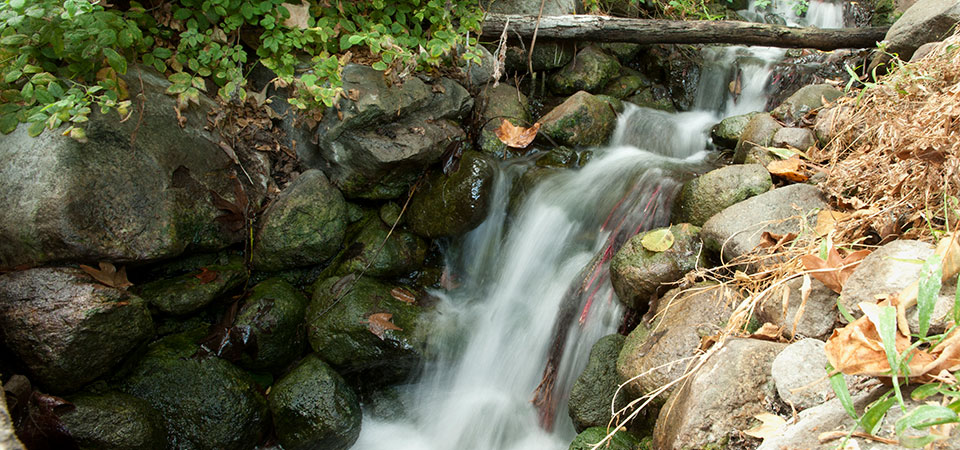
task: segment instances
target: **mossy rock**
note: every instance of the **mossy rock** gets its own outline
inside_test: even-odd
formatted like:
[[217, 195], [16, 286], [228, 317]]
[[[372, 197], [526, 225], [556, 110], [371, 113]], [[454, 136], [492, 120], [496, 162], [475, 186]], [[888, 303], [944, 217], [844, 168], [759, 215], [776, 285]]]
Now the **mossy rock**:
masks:
[[74, 405], [74, 409], [58, 416], [80, 450], [167, 450], [167, 434], [162, 415], [145, 401], [127, 394], [113, 391], [101, 394], [85, 392], [67, 398]]
[[389, 226], [378, 216], [370, 215], [366, 220], [352, 226], [348, 233], [346, 248], [338, 258], [338, 268], [336, 273], [342, 275], [353, 272], [363, 272], [368, 276], [389, 278], [409, 274], [422, 266], [427, 250], [427, 243], [417, 235], [401, 229], [394, 229], [392, 233]]
[[305, 313], [309, 300], [296, 288], [280, 278], [271, 278], [254, 286], [237, 315], [234, 326], [248, 331], [256, 346], [255, 355], [243, 354], [237, 364], [252, 370], [278, 369], [290, 363], [302, 354], [306, 348], [305, 341]]
[[[613, 334], [604, 337], [595, 343], [591, 349], [587, 366], [577, 379], [571, 390], [568, 404], [569, 414], [578, 432], [591, 427], [606, 426], [611, 418], [610, 405], [619, 385], [618, 376], [616, 370], [616, 361], [626, 337], [618, 334]], [[617, 409], [626, 405], [627, 401], [624, 391], [617, 399]]]
[[550, 137], [556, 143], [573, 147], [580, 147], [599, 146], [605, 143], [613, 131], [616, 121], [616, 113], [609, 103], [584, 91], [579, 91], [541, 118], [541, 125], [540, 133]]
[[746, 114], [728, 117], [722, 120], [711, 129], [711, 137], [714, 143], [719, 146], [725, 148], [734, 148], [739, 140], [741, 135], [752, 117], [759, 113], [756, 112]]
[[319, 264], [334, 256], [342, 245], [347, 219], [346, 205], [342, 194], [330, 183], [322, 172], [314, 169], [304, 172], [284, 190], [262, 216], [253, 251], [252, 263], [257, 270], [272, 271]]
[[669, 93], [665, 87], [656, 85], [639, 90], [641, 91], [627, 98], [627, 101], [641, 107], [670, 112], [675, 112], [676, 108], [673, 102], [669, 97]]
[[267, 403], [249, 375], [226, 361], [215, 357], [194, 356], [199, 348], [196, 343], [206, 334], [205, 328], [169, 336], [151, 344], [147, 352], [132, 368], [129, 376], [119, 383], [120, 390], [150, 403], [165, 419], [169, 445], [179, 449], [248, 449], [264, 435], [269, 421]]
[[[247, 272], [242, 254], [224, 254], [212, 259], [195, 259], [194, 262], [206, 262], [206, 265], [189, 268], [186, 273], [169, 278], [152, 281], [135, 288], [136, 292], [153, 307], [164, 313], [178, 315], [189, 314], [209, 304], [219, 298], [243, 285], [247, 278]], [[183, 265], [177, 264], [173, 267], [158, 270], [168, 273]]]
[[615, 97], [603, 94], [595, 96], [599, 99], [605, 102], [617, 113], [622, 113], [624, 110], [624, 103], [619, 99]]
[[612, 79], [619, 73], [621, 66], [618, 60], [614, 57], [593, 46], [588, 46], [579, 51], [571, 62], [548, 78], [548, 84], [553, 92], [560, 95], [569, 95], [579, 91], [598, 92]]
[[481, 92], [480, 99], [475, 105], [483, 105], [481, 116], [484, 125], [481, 131], [480, 142], [480, 151], [501, 158], [507, 154], [507, 146], [495, 135], [495, 130], [501, 126], [502, 120], [507, 120], [515, 126], [526, 127], [532, 125], [528, 111], [529, 105], [528, 98], [516, 88], [504, 83], [494, 87], [490, 87]]
[[[317, 355], [330, 364], [351, 381], [358, 380], [370, 386], [389, 384], [403, 381], [419, 363], [425, 347], [426, 331], [421, 319], [422, 307], [416, 304], [410, 304], [393, 297], [391, 291], [394, 286], [367, 277], [357, 278], [352, 274], [342, 278], [332, 277], [318, 283], [307, 311], [308, 337], [311, 347]], [[396, 329], [377, 330], [370, 317], [375, 314], [391, 314], [389, 321]]]
[[541, 167], [568, 168], [575, 166], [578, 160], [578, 156], [576, 152], [568, 147], [560, 146], [542, 154], [536, 161], [536, 166]]
[[690, 223], [696, 226], [702, 226], [709, 218], [730, 206], [753, 196], [769, 191], [772, 187], [772, 180], [768, 170], [764, 166], [757, 164], [744, 164], [724, 167], [711, 171], [684, 184], [679, 194], [674, 208], [672, 222], [677, 223]]
[[[689, 224], [679, 224], [638, 234], [627, 241], [613, 257], [610, 264], [610, 279], [620, 301], [627, 306], [641, 311], [646, 309], [650, 300], [656, 297], [665, 286], [683, 278], [685, 274], [698, 266], [702, 267], [706, 265], [706, 253], [703, 249], [699, 236], [700, 228]], [[644, 247], [643, 242], [646, 237], [666, 233], [667, 230], [673, 237], [673, 244], [663, 251], [652, 251]]]
[[416, 193], [411, 201], [407, 218], [408, 228], [416, 234], [430, 239], [463, 234], [473, 229], [485, 220], [489, 206], [490, 196], [496, 168], [490, 158], [480, 152], [468, 151], [463, 153], [458, 170], [450, 174], [436, 173], [430, 176]]
[[272, 386], [269, 401], [278, 440], [285, 450], [306, 450], [310, 449], [341, 450], [349, 449], [358, 438], [361, 428], [361, 411], [357, 396], [342, 377], [328, 365], [314, 355], [308, 355], [291, 371]]
[[[589, 450], [593, 448], [595, 444], [599, 442], [605, 438], [609, 432], [607, 428], [603, 427], [592, 427], [585, 430], [578, 435], [570, 445], [569, 450]], [[635, 450], [641, 441], [629, 433], [624, 431], [618, 431], [614, 435], [602, 448], [608, 450]]]
[[734, 157], [734, 163], [740, 164], [744, 163], [749, 152], [755, 147], [766, 147], [771, 145], [774, 134], [784, 127], [768, 113], [758, 113], [751, 117], [744, 128], [740, 136], [736, 145]]
[[574, 57], [576, 46], [570, 43], [558, 42], [538, 42], [530, 56], [527, 49], [515, 46], [506, 47], [505, 66], [507, 73], [518, 72], [527, 74], [530, 64], [535, 72], [558, 69], [568, 64]]
[[638, 74], [624, 74], [610, 81], [599, 93], [611, 96], [623, 100], [637, 93], [642, 89], [649, 86], [650, 82]]

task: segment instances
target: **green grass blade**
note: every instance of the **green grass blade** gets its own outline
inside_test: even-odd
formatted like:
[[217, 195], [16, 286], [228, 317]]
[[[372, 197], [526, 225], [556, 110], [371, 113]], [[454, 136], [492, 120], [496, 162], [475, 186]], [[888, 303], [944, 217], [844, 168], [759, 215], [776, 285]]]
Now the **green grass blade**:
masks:
[[919, 430], [933, 426], [948, 423], [955, 423], [960, 422], [960, 417], [952, 410], [944, 406], [923, 404], [917, 407], [899, 419], [895, 425], [895, 431], [898, 436], [902, 436], [906, 429], [911, 428]]
[[833, 373], [829, 378], [831, 386], [841, 404], [850, 417], [855, 420], [859, 420], [854, 408], [852, 399], [842, 373], [836, 370], [831, 364], [827, 363], [826, 370], [828, 374]]
[[887, 398], [875, 403], [868, 408], [860, 420], [860, 424], [867, 433], [872, 434], [876, 434], [882, 424], [882, 420], [888, 410], [898, 402], [895, 398]]
[[918, 289], [918, 294], [917, 305], [919, 320], [919, 326], [918, 331], [921, 340], [925, 338], [930, 326], [930, 322], [939, 294], [941, 286], [942, 268], [942, 260], [941, 256], [935, 254], [926, 260], [922, 266]]

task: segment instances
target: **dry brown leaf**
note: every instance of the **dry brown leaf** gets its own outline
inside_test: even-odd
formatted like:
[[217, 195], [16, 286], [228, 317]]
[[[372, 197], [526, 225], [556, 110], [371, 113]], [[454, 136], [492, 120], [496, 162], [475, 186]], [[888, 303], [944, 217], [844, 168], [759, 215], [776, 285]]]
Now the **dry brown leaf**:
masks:
[[825, 261], [815, 254], [805, 255], [800, 258], [806, 271], [813, 271], [809, 274], [814, 278], [822, 282], [828, 287], [837, 293], [841, 293], [844, 284], [861, 260], [869, 254], [870, 250], [861, 250], [853, 252], [844, 257], [839, 254], [835, 247], [831, 247], [828, 252], [828, 259]]
[[[883, 377], [890, 375], [890, 366], [883, 348], [881, 339], [875, 326], [868, 316], [866, 314], [843, 328], [835, 329], [825, 346], [825, 351], [831, 365], [838, 370], [847, 375], [858, 375]], [[935, 359], [929, 354], [920, 350], [913, 350], [908, 358], [910, 374], [919, 373]], [[902, 352], [911, 346], [910, 338], [898, 332], [896, 336], [896, 348], [898, 352]], [[874, 307], [878, 305], [861, 303], [861, 309], [869, 305]], [[911, 375], [911, 382], [915, 381]]]
[[403, 330], [392, 322], [392, 313], [376, 313], [369, 316], [366, 322], [371, 333], [383, 340], [385, 339], [384, 333], [388, 330], [396, 330], [401, 331]]
[[200, 284], [207, 284], [214, 281], [218, 278], [218, 272], [212, 271], [205, 267], [200, 268], [200, 273], [193, 276], [200, 280]]
[[87, 265], [78, 265], [82, 270], [90, 275], [96, 280], [101, 283], [108, 286], [119, 289], [125, 289], [133, 285], [128, 279], [124, 267], [117, 270], [113, 264], [105, 262], [99, 262], [99, 270]]
[[761, 422], [761, 424], [753, 428], [744, 431], [743, 433], [756, 438], [765, 439], [778, 437], [781, 433], [786, 423], [784, 419], [774, 414], [766, 412], [762, 412], [753, 417]]
[[781, 331], [780, 327], [772, 323], [766, 322], [755, 332], [749, 337], [762, 340], [777, 341], [780, 339]]
[[501, 142], [512, 148], [525, 148], [533, 141], [536, 136], [541, 125], [539, 122], [528, 128], [515, 126], [509, 121], [505, 119], [501, 119], [501, 125], [494, 132]]
[[817, 216], [817, 222], [815, 227], [815, 231], [818, 236], [824, 236], [835, 229], [837, 223], [845, 219], [850, 216], [850, 214], [838, 211], [828, 210], [821, 210]]
[[287, 3], [283, 3], [281, 6], [286, 8], [290, 12], [290, 17], [286, 19], [282, 22], [283, 25], [294, 29], [309, 29], [308, 19], [310, 18], [309, 5], [302, 1], [297, 4]]
[[787, 159], [774, 161], [768, 164], [767, 168], [770, 173], [793, 182], [803, 182], [810, 178], [809, 177], [804, 170], [805, 163], [796, 155]]
[[757, 247], [769, 249], [770, 252], [774, 252], [778, 250], [788, 243], [796, 239], [797, 235], [796, 233], [789, 233], [780, 235], [764, 231], [761, 235], [761, 241]]
[[410, 304], [416, 303], [416, 297], [408, 289], [398, 287], [391, 290], [391, 296], [400, 301]]

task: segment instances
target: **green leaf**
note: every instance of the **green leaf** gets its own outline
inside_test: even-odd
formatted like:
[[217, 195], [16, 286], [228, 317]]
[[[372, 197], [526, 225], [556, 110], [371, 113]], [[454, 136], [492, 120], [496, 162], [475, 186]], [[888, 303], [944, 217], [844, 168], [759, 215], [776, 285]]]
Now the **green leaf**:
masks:
[[937, 394], [940, 390], [940, 383], [929, 383], [920, 386], [914, 389], [911, 394], [911, 398], [917, 401], [921, 401], [925, 399], [930, 396]]
[[19, 121], [16, 114], [9, 113], [0, 115], [0, 133], [4, 134], [8, 134], [12, 132], [18, 127]]
[[942, 256], [934, 254], [922, 265], [918, 289], [917, 307], [918, 311], [919, 325], [918, 333], [921, 339], [925, 338], [930, 326], [930, 322], [939, 294], [941, 286], [942, 268]]
[[899, 436], [899, 444], [906, 448], [922, 448], [935, 441], [944, 439], [946, 437], [931, 435], [927, 435], [918, 437], [910, 436]]
[[12, 35], [5, 36], [2, 38], [0, 38], [0, 45], [7, 46], [19, 46], [23, 44], [28, 41], [28, 36], [21, 34], [14, 34]]
[[830, 383], [833, 390], [844, 409], [850, 417], [857, 421], [858, 417], [854, 408], [853, 401], [842, 373], [836, 370], [829, 362], [826, 366], [826, 370], [828, 374], [833, 373], [830, 376]]
[[942, 406], [925, 404], [917, 407], [898, 420], [895, 425], [895, 431], [898, 436], [902, 435], [908, 427], [919, 430], [936, 425], [960, 422], [960, 418], [957, 413], [948, 408]]
[[350, 35], [349, 34], [348, 39], [349, 44], [354, 45], [358, 44], [364, 41], [365, 37], [362, 35]]
[[31, 137], [35, 137], [41, 134], [44, 130], [45, 122], [41, 121], [31, 123], [28, 129], [28, 135]]
[[371, 67], [376, 70], [381, 71], [386, 71], [388, 67], [387, 64], [382, 61], [378, 61], [374, 63], [373, 63]]
[[672, 233], [669, 228], [662, 228], [660, 229], [651, 231], [644, 234], [641, 240], [641, 245], [648, 250], [654, 252], [662, 252], [671, 248], [675, 241], [674, 235]]
[[21, 70], [14, 69], [6, 74], [3, 80], [7, 83], [12, 83], [19, 79], [22, 74]]
[[871, 405], [860, 419], [860, 424], [868, 434], [876, 434], [882, 424], [882, 420], [886, 413], [896, 402], [896, 398], [888, 398]]
[[127, 70], [127, 62], [125, 58], [113, 49], [109, 48], [104, 48], [103, 51], [104, 54], [107, 59], [109, 65], [119, 74], [125, 74]]
[[35, 91], [33, 82], [28, 82], [24, 84], [21, 90], [21, 96], [25, 101], [30, 102], [34, 97], [34, 93]]
[[12, 9], [17, 10], [18, 10], [22, 9], [25, 5], [25, 0], [9, 0], [9, 5]]

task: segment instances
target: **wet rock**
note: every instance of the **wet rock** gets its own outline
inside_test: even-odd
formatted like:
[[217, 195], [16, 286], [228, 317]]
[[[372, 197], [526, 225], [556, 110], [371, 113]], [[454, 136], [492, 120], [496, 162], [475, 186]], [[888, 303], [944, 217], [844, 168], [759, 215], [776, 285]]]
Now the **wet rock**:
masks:
[[403, 394], [398, 386], [388, 386], [367, 394], [363, 400], [363, 407], [365, 414], [378, 419], [394, 421], [402, 420], [409, 409], [409, 405], [404, 400]]
[[622, 113], [624, 110], [624, 104], [621, 100], [611, 96], [605, 95], [597, 95], [596, 97], [601, 100], [605, 102], [617, 113]]
[[746, 114], [728, 117], [722, 120], [711, 129], [711, 137], [714, 143], [719, 146], [725, 148], [735, 148], [744, 130], [752, 117], [760, 113], [755, 112]]
[[671, 99], [678, 110], [685, 111], [692, 109], [695, 101], [700, 79], [700, 73], [703, 62], [699, 47], [679, 45], [657, 45], [655, 46], [646, 46], [644, 55], [640, 57], [645, 66], [642, 72], [661, 82], [667, 88]]
[[[568, 407], [570, 416], [574, 423], [575, 427], [579, 433], [590, 427], [606, 427], [611, 418], [610, 405], [619, 384], [616, 368], [616, 361], [625, 340], [624, 336], [616, 334], [603, 337], [593, 345], [586, 368], [579, 376], [571, 389]], [[618, 409], [628, 403], [624, 393], [618, 399]]]
[[201, 96], [200, 106], [188, 108], [183, 114], [187, 121], [186, 128], [180, 128], [174, 111], [175, 99], [164, 92], [170, 83], [151, 70], [130, 70], [140, 75], [127, 83], [145, 88], [143, 119], [122, 121], [112, 112], [104, 116], [95, 111], [85, 125], [88, 142], [82, 143], [50, 130], [35, 138], [28, 137], [26, 124], [9, 135], [0, 135], [0, 148], [4, 148], [0, 170], [0, 268], [64, 261], [86, 261], [141, 262], [175, 257], [187, 250], [215, 251], [244, 240], [244, 232], [234, 231], [214, 220], [223, 213], [212, 203], [210, 190], [216, 192], [233, 202], [234, 184], [240, 179], [251, 205], [259, 205], [262, 200], [269, 173], [263, 161], [237, 150], [243, 166], [254, 180], [255, 186], [248, 185], [244, 175], [236, 176], [235, 166], [218, 144], [220, 136], [203, 129], [207, 122], [207, 112], [216, 107], [213, 101]]
[[[331, 278], [318, 283], [314, 290], [314, 295], [307, 311], [308, 337], [311, 346], [317, 355], [350, 380], [359, 378], [370, 386], [389, 384], [401, 381], [419, 364], [425, 344], [426, 326], [420, 321], [421, 306], [404, 302], [391, 296], [392, 286], [367, 277], [359, 278], [349, 276], [343, 279]], [[382, 331], [369, 321], [372, 314], [391, 314], [390, 321], [397, 329], [384, 326]]]
[[607, 84], [600, 93], [623, 100], [637, 93], [642, 89], [650, 85], [649, 81], [645, 79], [637, 73], [626, 73], [614, 79]]
[[796, 184], [775, 189], [748, 199], [727, 208], [712, 217], [705, 223], [700, 235], [708, 248], [719, 253], [722, 261], [727, 262], [752, 251], [762, 240], [762, 232], [767, 232], [778, 235], [801, 232], [800, 218], [804, 217], [808, 222], [809, 226], [813, 226], [816, 216], [813, 212], [827, 207], [818, 188], [812, 185]]
[[477, 104], [484, 106], [481, 115], [484, 125], [481, 131], [480, 142], [480, 151], [502, 158], [507, 152], [507, 146], [496, 135], [494, 131], [501, 126], [501, 121], [505, 119], [517, 126], [525, 127], [531, 125], [528, 109], [529, 103], [527, 97], [516, 88], [506, 84], [500, 84], [495, 87], [489, 87], [482, 91]]
[[545, 164], [532, 167], [523, 172], [523, 174], [515, 180], [510, 193], [510, 199], [508, 209], [509, 215], [516, 215], [526, 200], [543, 181], [558, 173], [562, 172], [563, 168]]
[[542, 125], [539, 131], [549, 137], [559, 144], [574, 147], [580, 147], [599, 146], [606, 142], [613, 130], [616, 119], [616, 113], [609, 104], [586, 92], [580, 91], [571, 96], [563, 103], [552, 110], [540, 119]]
[[[861, 302], [877, 303], [879, 297], [897, 294], [920, 277], [922, 262], [934, 254], [934, 246], [928, 243], [910, 240], [897, 240], [881, 246], [861, 261], [844, 285], [842, 295], [839, 303], [855, 318], [862, 316], [862, 312], [857, 305]], [[944, 331], [953, 305], [956, 291], [956, 281], [943, 283], [931, 317], [931, 332], [936, 333]], [[907, 317], [911, 330], [918, 331], [918, 314], [915, 306], [907, 311]], [[841, 317], [842, 322], [847, 322]]]
[[358, 398], [343, 378], [328, 365], [314, 355], [308, 355], [290, 372], [274, 384], [270, 392], [269, 404], [277, 437], [285, 450], [321, 449], [338, 450], [348, 450], [359, 437], [361, 426], [361, 412]]
[[495, 167], [488, 157], [477, 152], [468, 151], [463, 154], [457, 171], [448, 175], [437, 172], [431, 175], [415, 194], [410, 204], [407, 219], [408, 228], [416, 234], [428, 238], [459, 235], [473, 229], [485, 220], [489, 204], [489, 196], [495, 174]]
[[785, 344], [758, 340], [733, 338], [726, 341], [721, 349], [707, 360], [702, 367], [673, 394], [661, 410], [654, 433], [653, 448], [666, 450], [696, 448], [723, 448], [731, 435], [750, 428], [755, 424], [754, 415], [764, 412], [764, 403], [769, 402], [773, 395], [769, 380], [770, 365], [776, 355], [784, 348]]
[[381, 206], [381, 207], [378, 211], [378, 216], [384, 225], [391, 226], [395, 224], [400, 225], [404, 224], [404, 218], [401, 214], [403, 209], [395, 202], [388, 202]]
[[207, 334], [204, 328], [195, 331], [169, 336], [151, 344], [145, 355], [134, 364], [128, 377], [121, 381], [119, 387], [122, 391], [144, 400], [160, 412], [166, 423], [167, 439], [171, 447], [182, 449], [248, 449], [263, 436], [269, 421], [267, 403], [249, 375], [226, 361], [215, 357], [194, 356], [199, 348], [195, 343]]
[[706, 255], [699, 237], [700, 228], [687, 224], [679, 224], [668, 228], [674, 238], [674, 242], [670, 248], [660, 252], [650, 251], [642, 245], [642, 239], [649, 234], [662, 232], [662, 228], [638, 234], [629, 239], [613, 257], [610, 264], [610, 279], [619, 300], [630, 308], [644, 310], [650, 301], [665, 290], [664, 286], [681, 279], [688, 272], [699, 266], [706, 266]]
[[788, 125], [797, 125], [806, 114], [815, 109], [823, 106], [824, 99], [828, 102], [832, 102], [843, 95], [843, 91], [829, 84], [813, 84], [801, 88], [785, 100], [769, 114]]
[[254, 370], [279, 369], [290, 363], [303, 353], [306, 348], [305, 330], [305, 311], [309, 301], [302, 293], [293, 286], [279, 278], [271, 278], [254, 286], [237, 315], [234, 326], [248, 331], [255, 345], [256, 350], [254, 355], [244, 354], [238, 362], [240, 366]]
[[[390, 227], [377, 216], [372, 216], [367, 220], [353, 227], [348, 234], [347, 247], [344, 251], [337, 273], [342, 274], [365, 271], [368, 276], [389, 278], [409, 274], [422, 266], [427, 252], [427, 243], [415, 234], [399, 229], [390, 232]], [[457, 205], [463, 209], [467, 206]]]
[[60, 415], [61, 420], [79, 448], [87, 450], [167, 450], [167, 433], [162, 416], [144, 400], [119, 392], [107, 392], [102, 394], [88, 393], [78, 394], [67, 398], [76, 407], [71, 411]]
[[31, 379], [54, 393], [70, 392], [106, 373], [153, 333], [153, 325], [146, 303], [140, 298], [125, 291], [99, 284], [81, 270], [69, 268], [38, 268], [0, 275], [0, 333], [4, 345], [16, 355], [31, 372]]
[[287, 186], [262, 215], [253, 250], [252, 264], [257, 270], [272, 271], [318, 264], [334, 256], [342, 244], [346, 226], [346, 205], [340, 192], [333, 187], [321, 171], [314, 169], [305, 172]]
[[564, 67], [573, 60], [576, 50], [576, 46], [568, 42], [555, 42], [546, 41], [537, 43], [531, 55], [529, 55], [528, 47], [508, 46], [505, 58], [505, 68], [507, 73], [527, 73], [531, 64], [534, 72], [550, 71]]
[[724, 209], [748, 198], [769, 191], [772, 187], [772, 180], [768, 170], [760, 164], [747, 164], [745, 165], [732, 165], [713, 170], [684, 184], [677, 198], [672, 220], [675, 223], [688, 223], [701, 227], [707, 220], [720, 212]]
[[638, 106], [669, 112], [675, 112], [676, 110], [672, 100], [670, 99], [669, 94], [665, 87], [659, 85], [655, 85], [640, 90], [637, 94], [631, 96], [626, 100]]
[[[771, 323], [781, 328], [786, 337], [791, 338], [795, 335], [823, 340], [829, 336], [835, 325], [837, 318], [836, 304], [838, 295], [819, 281], [811, 278], [811, 293], [804, 304], [801, 291], [803, 279], [797, 278], [786, 283], [767, 297], [762, 300], [756, 312], [758, 320], [763, 323]], [[783, 289], [789, 289], [786, 312], [784, 311], [783, 296]], [[800, 309], [802, 303], [804, 312], [798, 317]]]
[[807, 128], [782, 128], [775, 133], [771, 141], [772, 146], [783, 148], [792, 147], [804, 151], [815, 144], [815, 138], [813, 132]]
[[566, 147], [561, 146], [553, 149], [545, 153], [536, 160], [536, 167], [567, 168], [577, 165], [578, 156], [576, 152]]
[[[640, 44], [617, 42], [610, 42], [608, 43], [600, 43], [599, 48], [605, 52], [616, 57], [622, 65], [630, 64], [642, 50], [642, 46]], [[622, 2], [626, 4], [630, 2]]]
[[[599, 442], [605, 438], [610, 431], [605, 427], [598, 426], [589, 428], [580, 433], [570, 445], [569, 450], [588, 450], [593, 448], [595, 444]], [[600, 447], [601, 448], [612, 450], [633, 450], [639, 448], [640, 441], [630, 433], [625, 431], [617, 431], [609, 442]]]
[[740, 164], [744, 163], [747, 157], [748, 152], [757, 146], [765, 147], [771, 145], [774, 136], [782, 127], [769, 113], [758, 113], [750, 118], [743, 130], [736, 145], [734, 158], [734, 162]]
[[[781, 400], [799, 411], [822, 404], [835, 395], [832, 388], [825, 368], [828, 362], [824, 349], [824, 342], [816, 339], [808, 338], [790, 344], [779, 353], [773, 361], [771, 368], [771, 376]], [[852, 381], [852, 377], [847, 377], [848, 384]]]
[[[134, 288], [135, 292], [152, 306], [163, 313], [181, 315], [193, 312], [209, 304], [216, 299], [243, 285], [247, 278], [247, 270], [244, 263], [244, 257], [239, 254], [226, 254], [201, 266], [192, 267], [185, 273], [173, 277], [156, 280]], [[174, 271], [171, 267], [168, 271]]]
[[337, 109], [328, 109], [318, 127], [318, 139], [322, 155], [331, 165], [325, 171], [331, 180], [348, 198], [391, 199], [404, 195], [425, 167], [439, 160], [447, 146], [463, 138], [464, 133], [457, 124], [450, 120], [464, 116], [472, 107], [472, 99], [466, 89], [450, 79], [442, 78], [432, 86], [415, 77], [409, 77], [401, 84], [388, 86], [382, 73], [366, 66], [348, 65], [343, 70], [342, 76], [344, 92], [351, 93], [340, 101]]
[[950, 35], [955, 26], [960, 20], [960, 2], [953, 0], [919, 0], [905, 11], [886, 33], [884, 40], [887, 44], [886, 52], [897, 53], [902, 60], [909, 60], [914, 51], [924, 43], [942, 40]]
[[[679, 291], [675, 289], [668, 292], [658, 301], [656, 319], [649, 327], [639, 326], [628, 336], [618, 357], [617, 371], [621, 384], [643, 373], [648, 374], [631, 381], [624, 387], [631, 398], [638, 398], [681, 377], [687, 365], [684, 359], [695, 354], [700, 346], [701, 338], [717, 334], [730, 316], [733, 292], [721, 286], [714, 286], [708, 283], [699, 283], [701, 290], [678, 297]], [[655, 400], [656, 405], [662, 404], [669, 393], [675, 391], [673, 387]]]
[[593, 93], [598, 93], [611, 80], [618, 75], [621, 67], [616, 58], [593, 46], [587, 46], [578, 52], [571, 62], [548, 78], [548, 84], [553, 92], [560, 95], [569, 95], [579, 91], [585, 91]]

